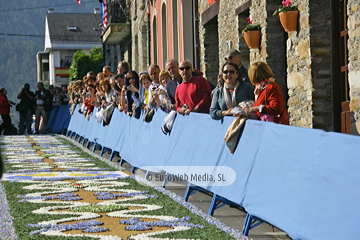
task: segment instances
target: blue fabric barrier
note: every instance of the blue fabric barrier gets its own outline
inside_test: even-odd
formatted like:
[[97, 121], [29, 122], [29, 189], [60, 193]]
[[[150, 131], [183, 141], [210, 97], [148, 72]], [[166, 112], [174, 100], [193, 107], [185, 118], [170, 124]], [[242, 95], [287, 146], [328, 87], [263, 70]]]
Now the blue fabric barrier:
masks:
[[70, 119], [68, 127], [68, 131], [71, 131], [73, 133], [77, 133], [80, 125], [83, 124], [84, 124], [82, 120], [84, 120], [79, 118], [81, 117], [79, 113], [78, 114], [79, 106], [80, 105], [77, 105], [74, 110], [72, 116], [71, 114], [71, 119]]
[[136, 167], [145, 167], [152, 171], [161, 171], [170, 166], [189, 166], [189, 169], [195, 166], [228, 166], [236, 172], [236, 182], [228, 186], [220, 187], [209, 185], [202, 187], [244, 207], [248, 213], [270, 223], [286, 232], [294, 239], [357, 239], [360, 234], [360, 230], [357, 226], [357, 219], [360, 214], [359, 200], [360, 194], [360, 177], [358, 173], [360, 152], [360, 138], [358, 137], [310, 129], [279, 125], [272, 123], [249, 120], [246, 123], [237, 148], [234, 154], [229, 153], [223, 139], [227, 129], [234, 118], [228, 117], [221, 121], [212, 120], [209, 115], [192, 113], [188, 116], [178, 115], [170, 135], [164, 135], [161, 130], [166, 114], [157, 110], [151, 123], [146, 123], [141, 119], [136, 119], [116, 110], [109, 125], [104, 127], [91, 118], [88, 122], [76, 109], [71, 117], [68, 129], [91, 140], [120, 153], [121, 157]]
[[360, 214], [360, 189], [360, 177], [359, 173], [360, 165], [360, 138], [353, 136], [335, 133], [329, 133], [319, 130], [283, 126], [270, 123], [262, 123], [266, 126], [254, 164], [247, 183], [247, 190], [243, 203], [246, 210], [251, 214], [279, 227], [289, 234], [294, 239], [358, 239], [360, 235], [360, 230], [358, 226], [358, 218]]
[[[52, 129], [54, 125], [54, 121], [57, 117], [58, 112], [60, 107], [58, 105], [57, 107], [53, 107], [53, 108], [50, 112], [48, 117], [47, 128], [48, 128]], [[59, 116], [60, 118], [60, 115]]]
[[[111, 120], [109, 124], [101, 128], [101, 132], [98, 133], [98, 141], [103, 146], [110, 149], [115, 150], [115, 146], [119, 136], [118, 130], [120, 125], [122, 124], [122, 119], [120, 119], [121, 115], [126, 115], [122, 113], [121, 113], [116, 109], [115, 109], [112, 116]], [[128, 116], [124, 116], [129, 118], [131, 118]], [[116, 114], [116, 113], [120, 113], [121, 114]], [[103, 123], [100, 124], [103, 125]]]
[[65, 129], [67, 129], [68, 125], [70, 120], [69, 107], [68, 105], [61, 105], [56, 112], [56, 115], [53, 121], [53, 123], [51, 127], [54, 134], [55, 133], [60, 133]]
[[86, 130], [86, 138], [91, 142], [96, 142], [98, 138], [100, 130], [101, 132], [102, 130], [102, 121], [98, 122], [96, 118], [95, 117], [95, 113], [93, 113], [90, 118], [89, 121], [89, 128], [87, 132]]

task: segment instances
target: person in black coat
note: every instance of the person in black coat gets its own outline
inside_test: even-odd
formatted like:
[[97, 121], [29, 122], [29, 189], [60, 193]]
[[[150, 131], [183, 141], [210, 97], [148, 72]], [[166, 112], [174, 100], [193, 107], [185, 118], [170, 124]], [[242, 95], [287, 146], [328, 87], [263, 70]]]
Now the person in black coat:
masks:
[[39, 134], [40, 132], [39, 126], [40, 124], [40, 116], [43, 119], [41, 128], [43, 133], [47, 128], [48, 112], [50, 112], [52, 108], [52, 99], [53, 99], [50, 91], [44, 88], [43, 82], [39, 82], [37, 85], [38, 89], [35, 93], [35, 134]]

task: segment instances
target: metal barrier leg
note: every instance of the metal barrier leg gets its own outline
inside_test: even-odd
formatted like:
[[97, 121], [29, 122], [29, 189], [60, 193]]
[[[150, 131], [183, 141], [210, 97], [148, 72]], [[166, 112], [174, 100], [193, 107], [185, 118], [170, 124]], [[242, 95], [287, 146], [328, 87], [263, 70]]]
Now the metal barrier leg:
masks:
[[121, 167], [125, 162], [127, 162], [125, 159], [121, 158], [120, 163], [119, 163]]
[[187, 201], [188, 201], [188, 198], [195, 193], [199, 191], [196, 186], [192, 186], [189, 182], [186, 190], [186, 191], [184, 195], [184, 200]]
[[248, 236], [250, 230], [258, 226], [263, 223], [264, 223], [264, 221], [260, 219], [249, 214], [247, 214], [246, 217], [242, 231], [242, 233], [243, 235]]
[[112, 151], [111, 155], [110, 156], [109, 161], [112, 161], [114, 157], [115, 157], [119, 156], [119, 152], [115, 151]]
[[70, 138], [72, 138], [77, 135], [76, 134], [75, 132], [71, 132]]
[[131, 173], [135, 174], [135, 171], [139, 168], [132, 166], [131, 171]]
[[164, 176], [164, 179], [162, 184], [162, 188], [165, 188], [166, 184], [170, 182], [172, 182], [167, 179], [170, 179], [166, 177], [170, 175], [172, 175], [166, 172]]
[[86, 148], [89, 149], [90, 149], [90, 147], [94, 144], [92, 142], [88, 141]]
[[94, 143], [94, 145], [93, 152], [94, 152], [99, 149], [100, 149], [101, 151], [102, 147], [100, 144]]
[[208, 213], [209, 215], [213, 216], [215, 210], [224, 206], [227, 205], [235, 206], [240, 208], [243, 209], [243, 207], [238, 204], [235, 203], [231, 201], [216, 194], [214, 194], [212, 200]]
[[111, 151], [111, 149], [104, 147], [102, 147], [102, 149], [100, 153], [100, 156], [103, 156], [104, 153], [108, 151]]

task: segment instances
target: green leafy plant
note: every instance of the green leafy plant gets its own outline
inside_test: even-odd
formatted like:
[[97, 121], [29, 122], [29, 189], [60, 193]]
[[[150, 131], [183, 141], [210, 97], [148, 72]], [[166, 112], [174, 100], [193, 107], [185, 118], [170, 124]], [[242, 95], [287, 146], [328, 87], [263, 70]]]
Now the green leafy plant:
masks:
[[298, 10], [298, 7], [297, 6], [293, 6], [291, 0], [283, 0], [282, 3], [282, 5], [277, 8], [274, 12], [273, 15], [276, 15], [283, 12], [293, 11]]
[[248, 22], [248, 25], [242, 30], [242, 34], [243, 34], [248, 31], [253, 31], [260, 30], [260, 24], [253, 24], [252, 19], [251, 21], [251, 17], [247, 17], [249, 18], [246, 18]]
[[69, 81], [73, 78], [82, 79], [89, 71], [93, 71], [97, 73], [101, 71], [103, 66], [103, 57], [102, 48], [94, 47], [94, 48], [90, 50], [89, 54], [86, 54], [83, 50], [79, 50], [74, 54], [72, 58], [72, 62], [70, 68], [70, 74]]

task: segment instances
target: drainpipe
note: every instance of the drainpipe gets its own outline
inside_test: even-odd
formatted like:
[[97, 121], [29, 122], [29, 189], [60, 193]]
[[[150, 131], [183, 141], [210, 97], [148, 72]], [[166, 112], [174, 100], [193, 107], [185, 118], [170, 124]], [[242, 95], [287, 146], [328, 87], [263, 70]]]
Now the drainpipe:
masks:
[[147, 30], [148, 46], [147, 50], [148, 60], [148, 67], [151, 63], [151, 36], [150, 25], [151, 27], [150, 20], [150, 1], [148, 1], [147, 6], [147, 28], [148, 32]]
[[199, 25], [198, 6], [198, 2], [197, 0], [193, 0], [192, 3], [192, 10], [193, 28], [193, 32], [192, 36], [194, 45], [193, 47], [193, 51], [194, 55], [193, 60], [194, 68], [200, 70], [200, 61], [199, 38], [199, 34], [198, 36], [199, 29]]

